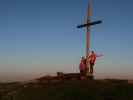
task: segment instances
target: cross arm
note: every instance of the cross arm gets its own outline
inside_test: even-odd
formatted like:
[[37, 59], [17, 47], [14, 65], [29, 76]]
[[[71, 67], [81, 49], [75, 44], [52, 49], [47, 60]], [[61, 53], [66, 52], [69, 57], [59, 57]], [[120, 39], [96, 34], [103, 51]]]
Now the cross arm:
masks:
[[95, 21], [90, 23], [79, 25], [78, 24], [77, 28], [81, 28], [94, 25], [102, 23], [102, 21], [100, 19], [99, 21]]

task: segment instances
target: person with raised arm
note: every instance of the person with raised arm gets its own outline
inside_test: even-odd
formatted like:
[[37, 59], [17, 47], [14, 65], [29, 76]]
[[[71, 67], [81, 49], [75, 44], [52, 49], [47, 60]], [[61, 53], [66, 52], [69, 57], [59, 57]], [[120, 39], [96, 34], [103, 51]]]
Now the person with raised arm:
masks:
[[90, 74], [93, 74], [94, 67], [96, 60], [97, 56], [98, 57], [104, 56], [102, 54], [98, 55], [93, 51], [91, 51], [91, 53], [88, 57], [90, 65]]

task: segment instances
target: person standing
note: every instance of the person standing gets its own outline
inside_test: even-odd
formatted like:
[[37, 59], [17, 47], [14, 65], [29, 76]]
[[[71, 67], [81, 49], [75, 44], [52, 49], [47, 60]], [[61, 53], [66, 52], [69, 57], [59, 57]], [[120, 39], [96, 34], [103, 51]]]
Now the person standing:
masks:
[[86, 58], [82, 57], [79, 65], [80, 74], [80, 78], [82, 81], [85, 77], [85, 71], [86, 73], [85, 69], [86, 71], [85, 59]]
[[89, 59], [90, 67], [90, 74], [93, 74], [95, 62], [96, 62], [96, 58], [99, 57], [104, 56], [102, 55], [98, 55], [94, 53], [96, 52], [92, 51], [91, 52], [91, 53], [88, 58]]

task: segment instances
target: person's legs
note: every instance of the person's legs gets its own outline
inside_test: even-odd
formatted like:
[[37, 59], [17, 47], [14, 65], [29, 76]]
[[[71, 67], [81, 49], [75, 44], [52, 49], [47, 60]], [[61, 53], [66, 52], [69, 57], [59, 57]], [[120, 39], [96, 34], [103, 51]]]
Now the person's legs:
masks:
[[80, 79], [83, 80], [84, 78], [84, 71], [82, 70], [80, 70]]
[[93, 71], [94, 63], [90, 63], [90, 73], [93, 74]]
[[80, 73], [80, 79], [82, 80], [86, 79], [86, 71], [85, 70], [81, 70]]

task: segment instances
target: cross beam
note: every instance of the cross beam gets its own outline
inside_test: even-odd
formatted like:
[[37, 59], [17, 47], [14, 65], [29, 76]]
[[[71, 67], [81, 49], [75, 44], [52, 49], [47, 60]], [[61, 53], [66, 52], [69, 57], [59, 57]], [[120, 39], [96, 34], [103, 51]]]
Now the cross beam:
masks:
[[82, 28], [87, 27], [98, 24], [102, 23], [102, 21], [100, 20], [96, 21], [90, 23], [79, 25], [78, 24], [77, 28]]

